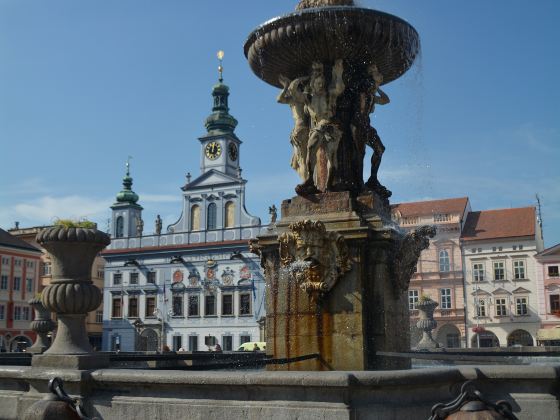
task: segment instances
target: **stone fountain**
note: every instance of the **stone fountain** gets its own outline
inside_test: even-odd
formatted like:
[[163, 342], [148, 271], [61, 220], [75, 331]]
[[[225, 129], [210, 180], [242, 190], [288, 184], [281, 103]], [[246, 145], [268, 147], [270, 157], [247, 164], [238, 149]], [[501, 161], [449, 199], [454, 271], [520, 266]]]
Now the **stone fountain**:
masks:
[[[274, 231], [252, 243], [253, 251], [260, 254], [267, 281], [267, 351], [277, 358], [289, 358], [318, 353], [319, 359], [287, 364], [274, 369], [303, 370], [364, 370], [408, 367], [407, 361], [376, 356], [377, 351], [407, 351], [410, 347], [407, 289], [420, 252], [428, 246], [428, 237], [434, 237], [435, 229], [426, 226], [406, 234], [391, 224], [389, 200], [391, 193], [378, 179], [378, 171], [385, 148], [375, 128], [371, 127], [370, 116], [376, 105], [388, 104], [390, 98], [380, 87], [398, 78], [411, 67], [420, 50], [419, 35], [411, 25], [397, 17], [374, 10], [356, 7], [351, 0], [301, 0], [295, 13], [269, 20], [249, 35], [244, 51], [253, 72], [264, 81], [281, 89], [277, 101], [290, 106], [294, 120], [290, 140], [293, 150], [291, 165], [302, 180], [295, 190], [298, 195], [283, 202], [281, 217]], [[365, 183], [363, 177], [363, 162], [367, 147], [372, 147], [371, 174]]]

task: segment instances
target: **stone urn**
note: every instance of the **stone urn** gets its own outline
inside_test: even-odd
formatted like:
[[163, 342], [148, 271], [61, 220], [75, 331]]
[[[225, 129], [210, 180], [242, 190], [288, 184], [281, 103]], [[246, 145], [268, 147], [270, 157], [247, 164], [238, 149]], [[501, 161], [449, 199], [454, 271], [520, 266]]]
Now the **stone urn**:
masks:
[[48, 333], [53, 331], [55, 329], [56, 325], [51, 318], [50, 312], [44, 307], [40, 298], [36, 297], [29, 300], [28, 302], [33, 308], [35, 312], [35, 317], [31, 324], [31, 329], [37, 333], [37, 337], [33, 345], [26, 350], [28, 353], [39, 354], [45, 352], [49, 347]]
[[91, 279], [91, 271], [93, 262], [98, 253], [110, 243], [110, 239], [107, 234], [96, 229], [76, 227], [66, 227], [57, 226], [47, 229], [38, 234], [36, 241], [50, 253], [52, 264], [52, 280], [50, 285], [46, 287], [42, 294], [42, 303], [49, 310], [57, 313], [58, 323], [58, 330], [54, 341], [43, 357], [47, 355], [86, 355], [93, 352], [87, 336], [85, 321], [87, 313], [98, 308], [102, 301], [102, 293], [93, 283]]
[[422, 350], [439, 348], [439, 344], [432, 338], [432, 330], [438, 326], [433, 316], [435, 308], [440, 305], [430, 298], [424, 298], [419, 301], [416, 307], [419, 311], [420, 317], [416, 325], [423, 333], [422, 338], [415, 349]]

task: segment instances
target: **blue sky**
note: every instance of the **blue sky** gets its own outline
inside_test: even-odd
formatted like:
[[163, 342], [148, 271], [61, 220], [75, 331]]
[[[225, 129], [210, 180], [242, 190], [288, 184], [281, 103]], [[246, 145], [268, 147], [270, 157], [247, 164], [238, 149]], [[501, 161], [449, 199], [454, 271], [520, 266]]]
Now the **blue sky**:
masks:
[[[49, 0], [0, 0], [0, 228], [10, 228], [17, 219], [22, 226], [47, 224], [57, 217], [89, 217], [105, 228], [115, 194], [120, 190], [125, 161], [130, 154], [135, 189], [145, 209], [146, 231], [150, 233], [156, 213], [162, 215], [165, 225], [174, 222], [180, 214], [181, 190], [187, 172], [199, 174], [200, 148], [197, 138], [204, 133], [203, 121], [211, 109], [210, 91], [217, 78], [216, 50], [225, 50], [225, 81], [231, 87], [230, 112], [240, 121], [236, 133], [244, 141], [240, 154], [244, 177], [248, 179], [247, 209], [267, 221], [267, 206], [292, 196], [298, 179], [290, 167], [289, 135], [292, 124], [289, 108], [276, 103], [277, 90], [252, 75], [242, 51], [246, 36], [261, 22], [291, 11], [297, 1], [219, 0], [198, 2], [181, 0]], [[474, 210], [534, 205], [536, 192], [542, 199], [546, 246], [560, 243], [560, 91], [557, 23], [560, 19], [560, 3], [556, 0], [523, 1], [511, 0], [436, 1], [362, 0], [359, 4], [398, 15], [413, 24], [421, 36], [422, 56], [411, 71], [385, 88], [392, 103], [377, 109], [373, 120], [387, 148], [380, 172], [381, 181], [394, 192], [392, 202], [469, 196]]]

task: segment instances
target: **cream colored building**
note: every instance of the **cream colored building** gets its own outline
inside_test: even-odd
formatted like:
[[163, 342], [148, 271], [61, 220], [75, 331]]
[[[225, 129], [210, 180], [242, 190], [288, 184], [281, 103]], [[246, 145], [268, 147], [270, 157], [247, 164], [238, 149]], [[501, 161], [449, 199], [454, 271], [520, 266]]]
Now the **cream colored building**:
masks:
[[[48, 253], [36, 241], [37, 234], [49, 226], [42, 226], [23, 228], [17, 226], [9, 230], [10, 234], [21, 239], [39, 249], [43, 252], [41, 259], [41, 265], [39, 273], [40, 279], [40, 293], [51, 282], [51, 262]], [[101, 304], [97, 310], [89, 313], [86, 319], [86, 328], [90, 342], [95, 348], [100, 349], [102, 344], [103, 320], [103, 304]], [[99, 256], [95, 258], [92, 270], [92, 282], [103, 292], [104, 273], [105, 260]], [[53, 319], [55, 319], [55, 314], [53, 313]]]
[[437, 227], [436, 237], [431, 240], [429, 248], [423, 251], [417, 264], [417, 269], [411, 280], [409, 288], [409, 304], [411, 327], [411, 348], [415, 347], [421, 337], [421, 332], [416, 327], [419, 315], [416, 305], [422, 295], [427, 295], [439, 303], [433, 316], [438, 325], [432, 334], [442, 347], [453, 348], [466, 347], [462, 257], [460, 245], [461, 232], [470, 208], [468, 197], [458, 198], [397, 204], [392, 207], [392, 217], [403, 229], [411, 230], [423, 225], [432, 225]]
[[521, 345], [536, 345], [537, 332], [540, 326], [538, 303], [537, 271], [535, 255], [543, 249], [541, 229], [537, 220], [535, 207], [518, 208], [470, 212], [462, 234], [463, 253], [465, 272], [465, 284], [467, 323], [467, 341], [469, 347], [487, 347]]

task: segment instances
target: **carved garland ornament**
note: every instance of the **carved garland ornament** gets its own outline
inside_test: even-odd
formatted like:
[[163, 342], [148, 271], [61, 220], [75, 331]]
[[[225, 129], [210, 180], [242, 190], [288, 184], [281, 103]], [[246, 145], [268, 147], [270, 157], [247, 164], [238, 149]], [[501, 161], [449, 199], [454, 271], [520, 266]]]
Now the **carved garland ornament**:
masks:
[[323, 222], [307, 220], [294, 223], [289, 226], [290, 231], [284, 233], [279, 237], [280, 247], [280, 265], [284, 272], [309, 294], [314, 293], [324, 294], [331, 290], [340, 278], [352, 268], [346, 243], [343, 236], [335, 232], [327, 232]]

